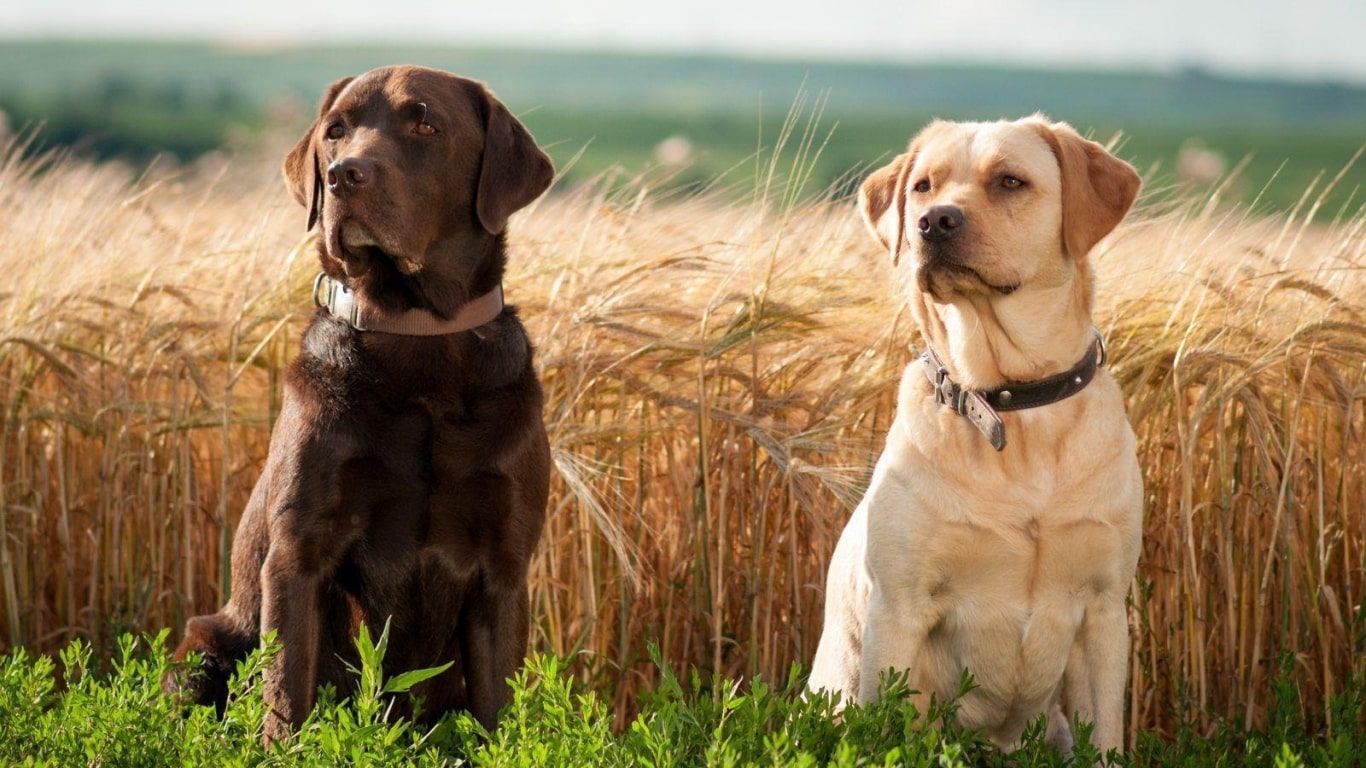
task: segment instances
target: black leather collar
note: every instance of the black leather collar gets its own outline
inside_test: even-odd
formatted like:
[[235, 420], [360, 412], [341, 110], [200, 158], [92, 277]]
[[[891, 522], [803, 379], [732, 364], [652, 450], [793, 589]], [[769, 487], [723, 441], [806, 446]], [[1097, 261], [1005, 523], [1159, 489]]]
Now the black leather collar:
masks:
[[947, 368], [928, 345], [921, 356], [927, 376], [934, 389], [936, 400], [966, 418], [987, 437], [995, 450], [1002, 451], [1006, 444], [1003, 424], [997, 413], [1039, 407], [1063, 400], [1083, 390], [1092, 380], [1097, 370], [1105, 362], [1106, 352], [1103, 338], [1097, 332], [1094, 341], [1080, 362], [1068, 370], [1047, 378], [1031, 382], [1011, 382], [991, 390], [969, 390], [950, 379]]

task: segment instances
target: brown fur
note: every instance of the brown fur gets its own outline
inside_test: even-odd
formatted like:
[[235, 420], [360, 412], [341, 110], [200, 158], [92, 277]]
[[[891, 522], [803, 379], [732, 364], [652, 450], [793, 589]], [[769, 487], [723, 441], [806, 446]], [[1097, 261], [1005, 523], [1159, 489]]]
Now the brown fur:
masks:
[[[279, 738], [309, 715], [320, 683], [353, 689], [354, 637], [361, 620], [374, 629], [392, 624], [385, 673], [454, 662], [450, 670], [414, 689], [427, 719], [464, 707], [491, 729], [509, 693], [506, 682], [524, 658], [529, 632], [528, 564], [541, 532], [548, 490], [549, 452], [531, 346], [513, 307], [477, 330], [443, 336], [413, 337], [357, 331], [320, 310], [303, 335], [301, 353], [290, 367], [265, 469], [242, 516], [233, 545], [231, 600], [217, 613], [190, 619], [175, 657], [201, 653], [203, 666], [173, 681], [199, 703], [225, 705], [227, 676], [266, 631], [274, 631], [282, 649], [265, 675], [268, 738]], [[480, 83], [422, 67], [389, 67], [337, 81], [326, 91], [318, 118], [283, 163], [286, 185], [322, 228], [317, 250], [324, 271], [385, 312], [419, 308], [450, 318], [469, 300], [501, 284], [505, 263], [503, 231], [508, 215], [535, 199], [551, 182], [553, 167], [524, 128]], [[363, 173], [363, 183], [348, 183], [347, 172]]]

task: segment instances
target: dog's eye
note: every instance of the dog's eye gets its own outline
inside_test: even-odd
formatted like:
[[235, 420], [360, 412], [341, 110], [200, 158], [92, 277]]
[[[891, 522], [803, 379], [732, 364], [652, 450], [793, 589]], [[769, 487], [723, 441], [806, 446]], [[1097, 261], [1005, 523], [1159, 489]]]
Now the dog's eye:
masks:
[[413, 130], [416, 135], [427, 137], [435, 135], [439, 132], [437, 128], [431, 124], [426, 120], [429, 109], [427, 103], [419, 102], [413, 105], [414, 116], [416, 120], [416, 124]]
[[1001, 181], [1001, 187], [1008, 189], [1018, 189], [1023, 187], [1026, 183], [1020, 178], [1010, 175], [1005, 175]]
[[328, 140], [337, 140], [343, 137], [346, 131], [345, 126], [340, 123], [334, 123], [327, 127], [325, 135]]
[[912, 188], [915, 193], [925, 193], [930, 191], [931, 187], [929, 180], [923, 179], [914, 184]]

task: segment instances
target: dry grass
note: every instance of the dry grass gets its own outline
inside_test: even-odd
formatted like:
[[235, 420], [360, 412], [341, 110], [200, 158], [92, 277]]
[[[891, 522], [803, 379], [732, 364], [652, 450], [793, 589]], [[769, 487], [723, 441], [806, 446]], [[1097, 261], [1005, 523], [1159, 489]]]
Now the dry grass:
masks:
[[[799, 160], [757, 168], [754, 199], [738, 203], [707, 194], [676, 199], [642, 181], [572, 191], [543, 201], [514, 220], [509, 290], [538, 344], [556, 465], [547, 533], [534, 566], [535, 647], [576, 658], [581, 672], [628, 716], [638, 692], [656, 683], [646, 644], [657, 643], [671, 664], [781, 679], [792, 662], [809, 663], [819, 634], [825, 564], [864, 483], [892, 414], [893, 387], [915, 332], [896, 300], [889, 267], [846, 203], [799, 199]], [[136, 180], [126, 169], [56, 159], [20, 161], [13, 147], [0, 160], [0, 407], [0, 649], [21, 645], [50, 650], [74, 635], [105, 643], [115, 629], [173, 626], [222, 602], [230, 534], [264, 457], [281, 374], [310, 310], [311, 251], [297, 247], [305, 215], [258, 169], [215, 180], [192, 173]], [[1310, 711], [1318, 711], [1351, 669], [1366, 597], [1366, 465], [1362, 444], [1366, 367], [1366, 215], [1356, 212], [1330, 225], [1310, 224], [1309, 209], [1257, 220], [1197, 200], [1180, 207], [1140, 212], [1098, 260], [1102, 279], [1098, 321], [1110, 338], [1113, 368], [1129, 396], [1149, 493], [1146, 544], [1134, 596], [1132, 728], [1166, 731], [1181, 717], [1205, 723], [1222, 716], [1260, 726], [1276, 661], [1289, 652]]]

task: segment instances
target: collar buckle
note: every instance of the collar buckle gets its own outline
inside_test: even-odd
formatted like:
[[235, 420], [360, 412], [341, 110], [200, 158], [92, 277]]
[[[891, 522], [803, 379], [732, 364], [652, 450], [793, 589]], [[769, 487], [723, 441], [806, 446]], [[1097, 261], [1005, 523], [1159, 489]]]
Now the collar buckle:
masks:
[[938, 366], [934, 373], [934, 378], [933, 382], [936, 399], [939, 405], [948, 405], [952, 408], [953, 398], [953, 390], [955, 386], [949, 377], [947, 369], [942, 366]]
[[[328, 278], [326, 274], [320, 272], [315, 279], [312, 288], [312, 297], [316, 308], [327, 308], [331, 300], [331, 295], [336, 284]], [[323, 291], [326, 290], [327, 298], [323, 298]]]
[[346, 322], [353, 328], [360, 331], [369, 330], [361, 321], [361, 304], [356, 298], [353, 292], [338, 280], [330, 278], [321, 272], [315, 279], [313, 289], [313, 299], [316, 307], [325, 309], [333, 316]]
[[935, 368], [932, 381], [937, 403], [949, 408], [960, 415], [967, 415], [967, 400], [968, 390], [961, 387], [950, 378], [949, 371], [937, 360], [930, 360], [927, 352], [926, 362]]

